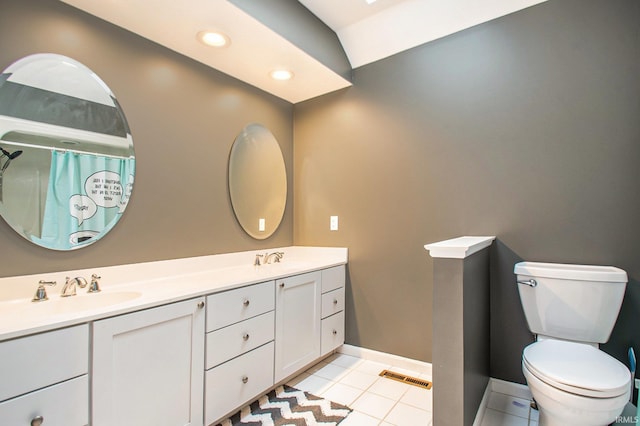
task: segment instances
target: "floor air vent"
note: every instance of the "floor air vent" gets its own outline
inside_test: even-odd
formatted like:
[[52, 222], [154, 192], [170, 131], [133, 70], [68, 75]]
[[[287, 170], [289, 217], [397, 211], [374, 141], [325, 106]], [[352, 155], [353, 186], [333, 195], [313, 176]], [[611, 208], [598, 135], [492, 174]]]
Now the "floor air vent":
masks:
[[383, 370], [379, 375], [379, 376], [387, 378], [412, 385], [426, 389], [430, 390], [432, 387], [432, 382], [426, 380], [408, 376], [387, 370]]

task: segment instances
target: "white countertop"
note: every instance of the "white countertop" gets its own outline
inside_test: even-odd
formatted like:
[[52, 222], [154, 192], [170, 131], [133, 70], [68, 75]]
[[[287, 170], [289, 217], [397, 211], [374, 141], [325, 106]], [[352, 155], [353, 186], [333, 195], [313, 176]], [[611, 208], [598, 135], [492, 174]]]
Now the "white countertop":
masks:
[[[46, 273], [23, 276], [0, 278], [0, 341], [40, 332], [87, 322], [214, 293], [256, 283], [346, 264], [348, 259], [347, 248], [301, 247], [287, 247], [135, 264]], [[88, 282], [94, 273], [100, 276], [101, 293], [87, 294], [87, 289], [78, 288], [76, 296], [61, 298], [60, 293], [66, 277], [85, 277]], [[280, 251], [285, 253], [281, 262], [254, 267], [255, 255]], [[45, 288], [50, 300], [42, 302], [31, 302], [40, 280], [57, 281], [57, 286]], [[112, 300], [112, 304], [102, 304], [102, 300]]]

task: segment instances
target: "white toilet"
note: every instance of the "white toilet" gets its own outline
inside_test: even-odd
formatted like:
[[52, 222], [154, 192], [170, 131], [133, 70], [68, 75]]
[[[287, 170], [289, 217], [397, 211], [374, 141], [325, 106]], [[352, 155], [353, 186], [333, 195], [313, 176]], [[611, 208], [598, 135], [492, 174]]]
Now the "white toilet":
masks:
[[599, 349], [598, 344], [608, 340], [618, 315], [623, 298], [627, 281], [626, 271], [612, 267], [526, 262], [521, 262], [514, 266], [521, 301], [529, 328], [536, 336], [536, 341], [523, 350], [522, 367], [527, 383], [538, 406], [540, 426], [601, 426], [610, 424], [620, 415], [630, 396], [631, 377], [630, 372], [624, 364]]

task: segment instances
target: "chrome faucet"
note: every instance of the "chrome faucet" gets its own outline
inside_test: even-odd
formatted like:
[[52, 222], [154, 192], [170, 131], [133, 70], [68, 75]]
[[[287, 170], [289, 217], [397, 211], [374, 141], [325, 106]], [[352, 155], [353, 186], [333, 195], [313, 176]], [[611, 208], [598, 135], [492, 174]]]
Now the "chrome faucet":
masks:
[[273, 257], [275, 263], [279, 263], [282, 258], [283, 258], [284, 254], [284, 252], [274, 252], [269, 254], [265, 252], [263, 264], [267, 264], [271, 263], [270, 261]]
[[254, 262], [254, 266], [265, 265], [271, 263], [272, 258], [274, 263], [279, 263], [284, 256], [284, 252], [276, 252], [270, 253], [266, 252], [264, 255], [260, 254], [256, 254]]
[[76, 295], [76, 286], [83, 288], [87, 287], [87, 282], [85, 278], [81, 277], [78, 277], [71, 279], [67, 276], [65, 283], [61, 292], [61, 297], [67, 297]]

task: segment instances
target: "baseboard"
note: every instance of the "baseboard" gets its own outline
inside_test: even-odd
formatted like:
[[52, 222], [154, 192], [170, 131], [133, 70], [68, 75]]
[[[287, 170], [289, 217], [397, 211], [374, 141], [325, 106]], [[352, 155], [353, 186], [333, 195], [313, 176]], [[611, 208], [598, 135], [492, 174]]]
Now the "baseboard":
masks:
[[432, 377], [432, 364], [427, 362], [412, 359], [396, 355], [373, 350], [351, 345], [345, 344], [337, 349], [337, 352], [367, 360], [393, 365], [397, 367], [403, 368], [421, 373]]
[[488, 385], [491, 389], [491, 391], [508, 395], [524, 399], [532, 399], [531, 393], [527, 385], [511, 382], [493, 378], [491, 377]]

